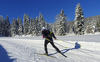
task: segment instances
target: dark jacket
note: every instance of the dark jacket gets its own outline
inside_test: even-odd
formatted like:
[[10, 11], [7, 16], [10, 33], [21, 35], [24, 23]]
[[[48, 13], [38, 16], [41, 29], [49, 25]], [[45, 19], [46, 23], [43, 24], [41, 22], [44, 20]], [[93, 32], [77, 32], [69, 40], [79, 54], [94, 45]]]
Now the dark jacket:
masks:
[[42, 34], [44, 37], [45, 38], [50, 40], [53, 41], [52, 37], [55, 38], [56, 38], [53, 32], [48, 30], [44, 30], [43, 29]]

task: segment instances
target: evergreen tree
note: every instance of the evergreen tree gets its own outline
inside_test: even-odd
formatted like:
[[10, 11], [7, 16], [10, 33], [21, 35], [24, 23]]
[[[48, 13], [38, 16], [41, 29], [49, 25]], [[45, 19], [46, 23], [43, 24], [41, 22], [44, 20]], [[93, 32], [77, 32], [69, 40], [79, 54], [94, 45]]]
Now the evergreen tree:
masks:
[[5, 21], [4, 17], [0, 16], [0, 36], [5, 36]]
[[40, 27], [38, 17], [36, 17], [36, 20], [35, 25], [36, 23], [35, 31], [36, 31], [35, 35], [38, 36], [39, 36], [40, 31]]
[[56, 22], [54, 22], [51, 27], [52, 27], [52, 32], [56, 34]]
[[98, 20], [96, 25], [98, 33], [99, 31], [100, 33], [100, 17], [98, 17]]
[[[37, 27], [37, 23], [34, 17], [33, 22], [33, 28], [32, 35], [37, 36], [37, 30], [38, 32]], [[37, 20], [38, 22], [38, 19]]]
[[87, 27], [86, 29], [86, 33], [89, 33], [87, 34], [92, 33], [94, 34], [95, 32], [95, 23], [94, 22], [90, 22]]
[[20, 35], [18, 33], [19, 24], [18, 26], [18, 22], [15, 18], [15, 25], [16, 31], [16, 35]]
[[18, 20], [18, 35], [22, 36], [23, 33], [22, 32], [23, 28], [22, 30], [22, 22], [21, 18], [18, 17], [17, 22]]
[[10, 17], [6, 16], [5, 25], [5, 36], [10, 36], [10, 31], [11, 33], [10, 29], [10, 25], [9, 18]]
[[[49, 25], [45, 20], [44, 23], [45, 21], [44, 26], [47, 30], [50, 30]], [[41, 29], [42, 29], [42, 28], [41, 27]]]
[[29, 32], [30, 28], [30, 19], [28, 14], [27, 16], [26, 22], [27, 28], [27, 35], [29, 35], [30, 31]]
[[42, 27], [46, 27], [47, 30], [47, 24], [43, 17], [43, 16], [40, 12], [39, 17], [38, 21], [39, 20], [38, 24], [39, 28], [38, 27], [39, 31], [39, 35], [42, 35], [41, 32]]
[[68, 28], [70, 29], [68, 33], [69, 34], [74, 34], [73, 28], [72, 27]]
[[15, 36], [17, 32], [16, 31], [16, 20], [14, 19], [12, 20], [11, 29], [11, 34], [13, 38]]
[[74, 24], [75, 34], [81, 35], [84, 34], [84, 18], [82, 10], [83, 10], [80, 4], [79, 3], [76, 7], [75, 16]]
[[63, 10], [61, 10], [61, 12], [58, 16], [57, 14], [56, 20], [57, 18], [56, 27], [56, 34], [60, 36], [61, 36], [65, 35], [66, 31], [66, 23], [67, 19], [66, 21], [66, 15], [65, 15]]
[[32, 17], [30, 20], [29, 30], [29, 34], [33, 34], [32, 35], [34, 34], [32, 33], [34, 28], [33, 27], [34, 23]]
[[54, 27], [52, 25], [54, 24], [51, 23], [47, 23], [46, 28], [51, 31], [52, 31], [52, 27]]
[[39, 21], [40, 25], [41, 28], [46, 26], [47, 23], [45, 21], [42, 14], [40, 13], [39, 17]]
[[27, 27], [26, 18], [26, 14], [24, 14], [23, 23], [23, 29], [25, 36], [27, 32]]
[[29, 15], [24, 14], [24, 17], [23, 22], [24, 20], [23, 26], [24, 30], [24, 34], [27, 35], [29, 34], [29, 27], [30, 23], [28, 22], [30, 22]]

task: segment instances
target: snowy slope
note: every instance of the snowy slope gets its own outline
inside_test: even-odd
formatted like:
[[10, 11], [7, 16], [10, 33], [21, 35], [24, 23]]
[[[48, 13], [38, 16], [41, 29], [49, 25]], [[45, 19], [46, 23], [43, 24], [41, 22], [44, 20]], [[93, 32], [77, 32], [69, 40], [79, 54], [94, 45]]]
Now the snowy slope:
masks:
[[[55, 51], [55, 50], [49, 43], [48, 45], [48, 49], [49, 53], [51, 56], [55, 56], [57, 58], [53, 58], [49, 57], [36, 54], [34, 53], [44, 53], [44, 39], [41, 38], [43, 37], [38, 36], [40, 37], [0, 37], [0, 62], [5, 62], [3, 61], [8, 62], [100, 62], [100, 40], [99, 42], [100, 38], [99, 40], [100, 35], [88, 35], [78, 36], [74, 36], [70, 35], [72, 36], [62, 36], [58, 37], [60, 36], [56, 37], [61, 40], [54, 40], [55, 43], [58, 43], [56, 44], [55, 45], [61, 50], [61, 52], [68, 56], [67, 58], [64, 57]], [[77, 41], [80, 46], [81, 44], [81, 48], [76, 49], [75, 46], [75, 44]], [[62, 46], [64, 47], [60, 46], [61, 45], [64, 45]], [[59, 45], [56, 45], [58, 44], [61, 44]], [[66, 46], [67, 48], [67, 49], [65, 48]], [[61, 41], [62, 40], [64, 41]]]

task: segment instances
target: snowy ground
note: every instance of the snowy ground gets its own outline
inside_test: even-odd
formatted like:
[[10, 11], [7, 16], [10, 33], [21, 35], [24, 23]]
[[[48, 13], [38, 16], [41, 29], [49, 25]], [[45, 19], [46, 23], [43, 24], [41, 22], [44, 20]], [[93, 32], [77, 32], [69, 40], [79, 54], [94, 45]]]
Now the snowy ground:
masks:
[[[57, 38], [61, 40], [62, 40], [64, 41], [54, 40], [55, 43], [58, 43], [56, 44], [54, 44], [61, 50], [62, 54], [63, 52], [66, 56], [67, 54], [67, 58], [64, 57], [55, 51], [55, 50], [49, 43], [48, 45], [48, 49], [49, 53], [51, 56], [55, 56], [57, 58], [53, 58], [49, 57], [36, 54], [34, 53], [44, 53], [44, 39], [41, 38], [43, 37], [38, 36], [40, 37], [0, 37], [0, 62], [100, 62], [100, 35], [98, 34], [94, 35], [86, 35], [78, 36], [80, 35], [76, 36], [75, 35], [65, 36], [58, 36]], [[80, 46], [81, 44], [81, 48], [76, 49], [75, 46], [75, 44], [77, 41]], [[62, 46], [64, 47], [60, 46], [61, 45], [64, 45]], [[57, 45], [57, 44], [61, 44], [59, 45]], [[65, 48], [66, 46], [67, 48], [67, 49]]]

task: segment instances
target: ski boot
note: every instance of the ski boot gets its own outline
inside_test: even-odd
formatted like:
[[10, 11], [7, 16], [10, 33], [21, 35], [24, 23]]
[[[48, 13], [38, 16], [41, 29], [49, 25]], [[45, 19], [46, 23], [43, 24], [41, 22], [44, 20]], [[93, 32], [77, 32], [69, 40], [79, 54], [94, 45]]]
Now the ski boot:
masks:
[[48, 53], [44, 53], [44, 55], [48, 56]]

